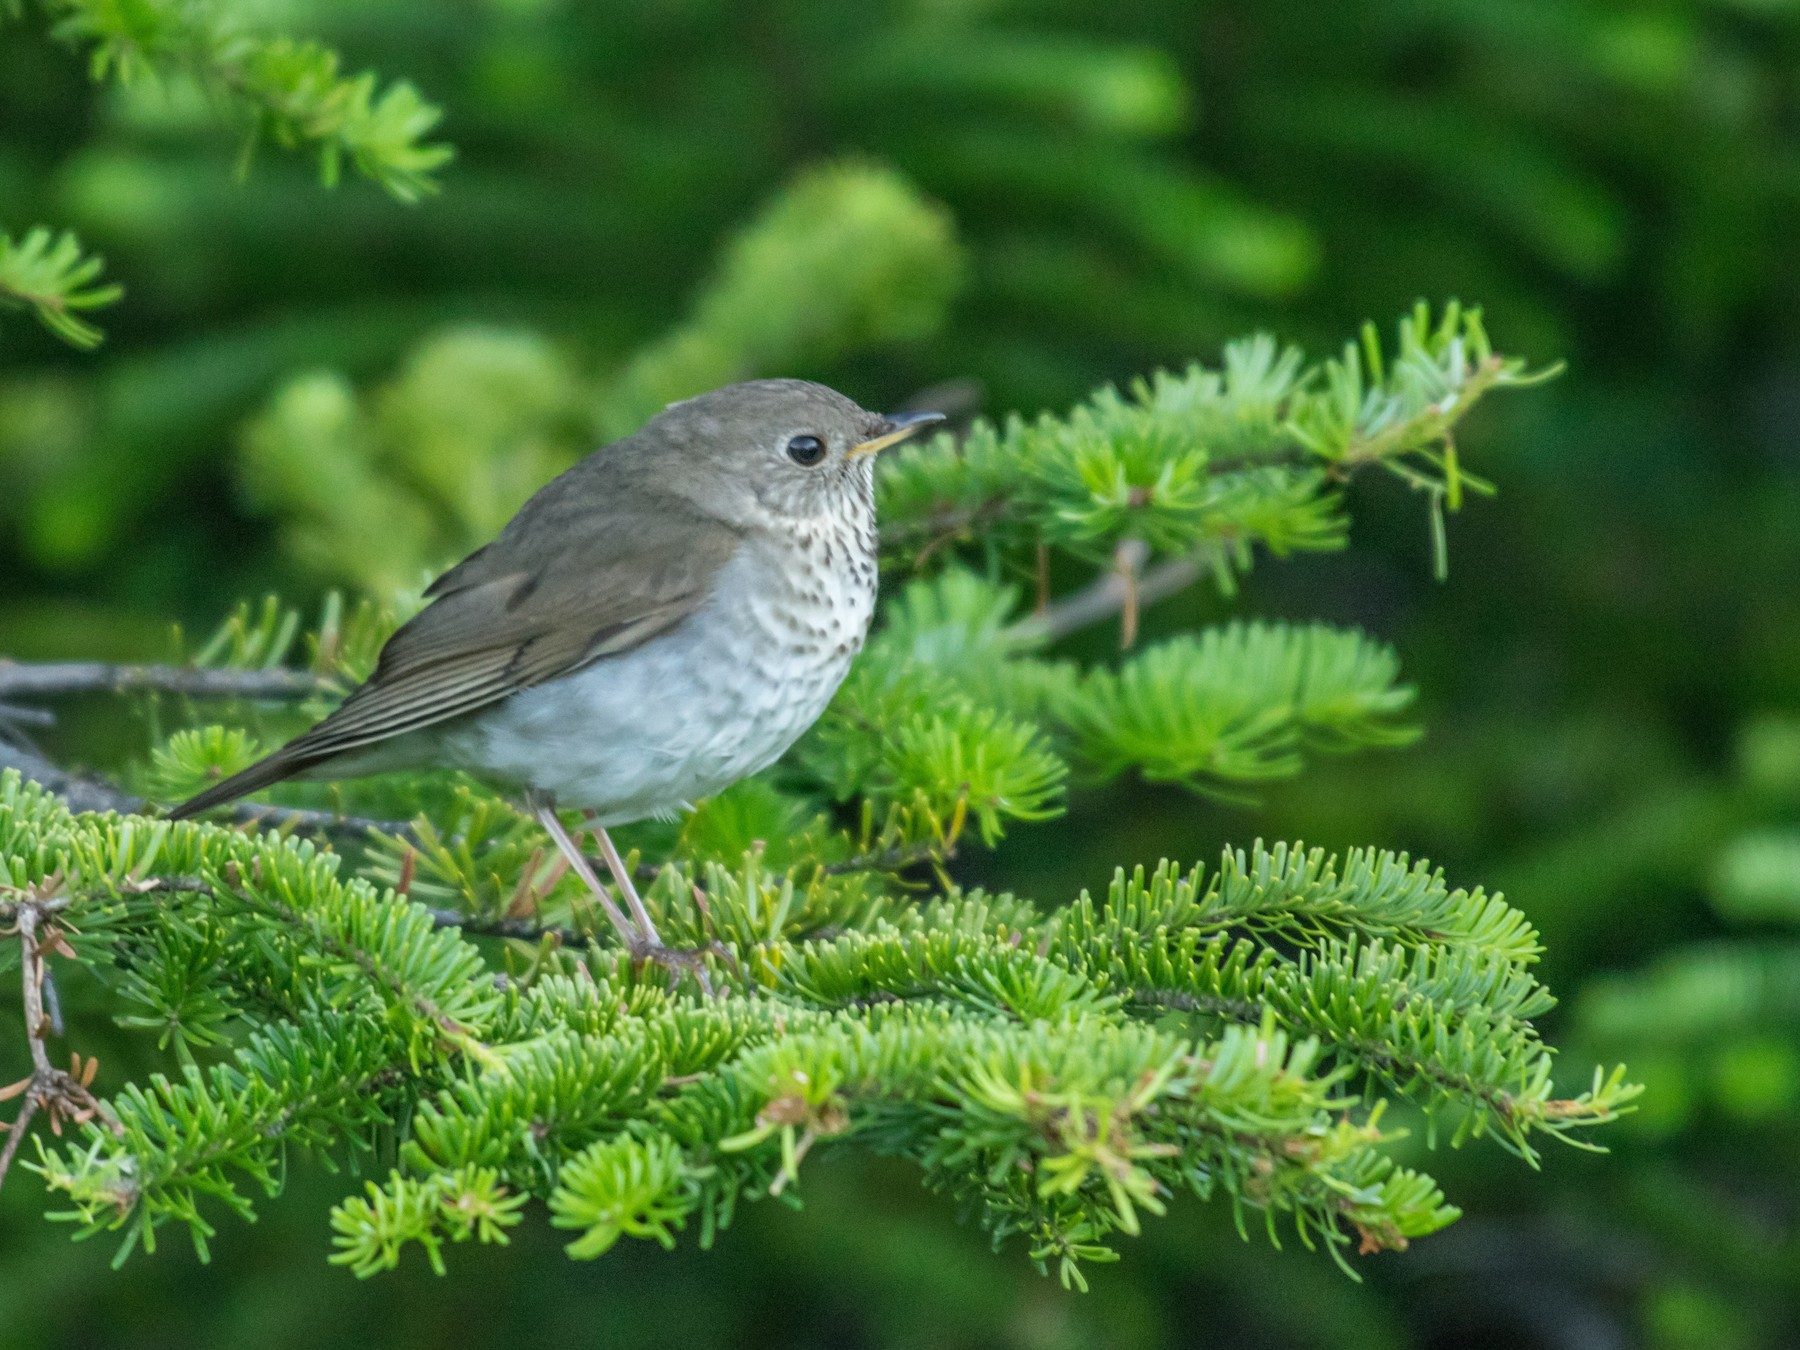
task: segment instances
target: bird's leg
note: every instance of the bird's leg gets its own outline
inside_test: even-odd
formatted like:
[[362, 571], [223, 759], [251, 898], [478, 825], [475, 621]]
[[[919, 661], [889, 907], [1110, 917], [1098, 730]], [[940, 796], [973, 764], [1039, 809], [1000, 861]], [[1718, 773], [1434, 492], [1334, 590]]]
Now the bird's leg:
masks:
[[563, 827], [548, 796], [534, 792], [526, 794], [526, 804], [580, 878], [588, 885], [632, 959], [647, 959], [668, 969], [672, 983], [683, 969], [693, 972], [704, 993], [711, 995], [714, 989], [703, 963], [705, 952], [672, 949], [664, 946], [653, 921], [629, 873], [604, 827], [593, 825], [603, 857], [633, 916], [629, 919], [594, 872], [588, 860]]
[[662, 944], [654, 923], [636, 888], [630, 873], [604, 827], [592, 821], [590, 816], [590, 827], [598, 840], [602, 855], [635, 920], [644, 945], [659, 950]]
[[570, 837], [555, 812], [551, 799], [536, 793], [527, 793], [527, 806], [549, 835], [573, 870], [589, 887], [621, 940], [628, 949], [635, 949], [643, 938], [619, 907], [591, 867], [586, 857]]
[[691, 971], [705, 994], [710, 997], [714, 990], [703, 959], [709, 950], [727, 953], [717, 942], [702, 950], [675, 949], [664, 946], [647, 909], [637, 891], [632, 877], [605, 828], [592, 820], [592, 813], [588, 813], [590, 826], [599, 843], [602, 856], [636, 920], [643, 939], [630, 947], [632, 955], [650, 960], [667, 968], [673, 983], [681, 970]]

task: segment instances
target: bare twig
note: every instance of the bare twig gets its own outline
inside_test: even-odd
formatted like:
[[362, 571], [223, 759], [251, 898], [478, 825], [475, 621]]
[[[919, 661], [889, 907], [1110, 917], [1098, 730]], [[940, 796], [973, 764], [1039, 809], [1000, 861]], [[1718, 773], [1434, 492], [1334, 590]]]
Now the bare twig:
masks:
[[412, 836], [411, 822], [365, 817], [317, 809], [297, 808], [245, 802], [237, 802], [227, 809], [228, 818], [235, 823], [246, 823], [280, 829], [291, 829], [309, 833], [335, 835], [368, 835], [376, 832], [407, 838]]
[[175, 875], [146, 877], [124, 882], [118, 888], [122, 893], [140, 895], [160, 893], [184, 893], [211, 897], [213, 893], [212, 885], [200, 877]]
[[[943, 861], [954, 855], [955, 850], [935, 844], [917, 844], [878, 849], [819, 864], [819, 875], [834, 876], [865, 872], [896, 872], [920, 864]], [[655, 882], [669, 862], [640, 861], [630, 870], [634, 881], [648, 883]], [[605, 865], [605, 859], [597, 855], [586, 855], [590, 866], [597, 869]]]
[[474, 915], [450, 908], [429, 908], [428, 913], [439, 928], [452, 927], [473, 935], [517, 939], [536, 943], [553, 936], [564, 946], [583, 948], [597, 945], [594, 935], [572, 926], [547, 925], [525, 918]]
[[818, 871], [822, 875], [832, 876], [872, 871], [897, 872], [920, 864], [942, 862], [954, 855], [955, 849], [935, 844], [917, 844], [876, 850], [820, 864]]
[[37, 782], [49, 791], [63, 798], [75, 811], [116, 812], [124, 814], [141, 813], [145, 808], [144, 801], [102, 779], [82, 776], [61, 768], [35, 750], [12, 742], [0, 740], [0, 770], [16, 768], [24, 778]]
[[1120, 552], [1135, 544], [1135, 563], [1130, 571], [1118, 564], [1085, 587], [1051, 603], [1046, 609], [1015, 622], [1012, 632], [1021, 639], [1037, 642], [1054, 642], [1090, 626], [1127, 612], [1127, 607], [1134, 604], [1137, 610], [1193, 585], [1204, 573], [1204, 563], [1193, 556], [1170, 560], [1140, 571], [1148, 550], [1138, 541], [1126, 541]]
[[247, 698], [295, 700], [332, 688], [332, 682], [313, 673], [282, 668], [258, 670], [214, 669], [180, 665], [122, 664], [99, 662], [21, 662], [0, 657], [0, 700], [88, 693], [161, 692], [208, 698]]
[[1149, 549], [1141, 540], [1122, 540], [1115, 551], [1114, 570], [1122, 588], [1120, 642], [1121, 649], [1128, 649], [1135, 644], [1138, 632], [1141, 600], [1139, 587], [1142, 568], [1149, 555]]
[[0, 1128], [7, 1132], [6, 1144], [0, 1150], [0, 1186], [3, 1186], [8, 1170], [38, 1108], [38, 1102], [35, 1094], [28, 1089], [32, 1080], [27, 1080], [28, 1085], [24, 1101], [16, 1117], [11, 1123], [0, 1122]]
[[79, 1123], [98, 1117], [116, 1131], [119, 1127], [106, 1107], [89, 1089], [95, 1066], [91, 1059], [84, 1068], [79, 1056], [73, 1058], [74, 1073], [53, 1067], [44, 1042], [53, 1032], [53, 1021], [46, 1011], [44, 997], [47, 980], [45, 948], [66, 950], [55, 919], [68, 902], [55, 878], [25, 897], [8, 904], [5, 910], [19, 942], [24, 1024], [32, 1068], [28, 1077], [0, 1090], [0, 1099], [23, 1095], [18, 1115], [5, 1127], [9, 1135], [0, 1154], [0, 1186], [3, 1182], [25, 1134], [40, 1110], [48, 1117], [53, 1131], [60, 1134], [64, 1121]]
[[[154, 814], [154, 808], [141, 798], [100, 777], [79, 775], [60, 767], [32, 748], [0, 740], [0, 769], [13, 768], [65, 800], [74, 811], [111, 812], [122, 814]], [[238, 802], [227, 808], [226, 818], [232, 822], [298, 830], [305, 833], [339, 835], [366, 835], [377, 831], [404, 837], [411, 834], [409, 822], [376, 819], [323, 810]]]
[[8, 723], [19, 726], [32, 726], [46, 728], [54, 726], [56, 719], [54, 714], [45, 709], [32, 708], [12, 703], [0, 702], [0, 723]]

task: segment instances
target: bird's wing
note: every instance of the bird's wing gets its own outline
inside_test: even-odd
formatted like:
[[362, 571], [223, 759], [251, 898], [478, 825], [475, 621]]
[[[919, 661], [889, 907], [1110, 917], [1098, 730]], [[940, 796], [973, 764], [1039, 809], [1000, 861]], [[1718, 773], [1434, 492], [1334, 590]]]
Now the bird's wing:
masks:
[[610, 521], [581, 521], [561, 545], [545, 546], [536, 530], [512, 531], [443, 577], [430, 604], [390, 638], [370, 679], [325, 720], [301, 738], [308, 754], [337, 754], [473, 711], [545, 680], [573, 672], [598, 659], [629, 650], [680, 622], [710, 594], [711, 582], [735, 549], [739, 538], [726, 528], [692, 514], [677, 522], [648, 515], [629, 520], [609, 511]]
[[727, 527], [664, 498], [647, 510], [643, 502], [595, 506], [588, 494], [547, 492], [534, 499], [495, 541], [440, 577], [426, 593], [431, 602], [390, 637], [370, 678], [321, 722], [267, 758], [177, 807], [173, 815], [190, 815], [342, 754], [479, 710], [522, 690], [627, 651], [681, 622], [705, 600], [719, 571], [735, 552], [740, 537]]

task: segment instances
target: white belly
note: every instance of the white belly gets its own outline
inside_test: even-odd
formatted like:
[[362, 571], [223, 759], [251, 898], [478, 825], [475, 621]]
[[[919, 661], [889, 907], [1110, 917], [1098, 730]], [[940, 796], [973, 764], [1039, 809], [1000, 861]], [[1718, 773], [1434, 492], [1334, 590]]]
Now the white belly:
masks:
[[643, 646], [520, 693], [442, 736], [444, 758], [497, 778], [553, 794], [559, 805], [593, 809], [606, 826], [664, 814], [716, 792], [774, 762], [823, 712], [863, 643], [875, 599], [873, 567], [848, 569], [841, 550], [828, 570], [818, 550], [773, 550], [748, 544], [721, 573], [712, 598], [681, 623]]

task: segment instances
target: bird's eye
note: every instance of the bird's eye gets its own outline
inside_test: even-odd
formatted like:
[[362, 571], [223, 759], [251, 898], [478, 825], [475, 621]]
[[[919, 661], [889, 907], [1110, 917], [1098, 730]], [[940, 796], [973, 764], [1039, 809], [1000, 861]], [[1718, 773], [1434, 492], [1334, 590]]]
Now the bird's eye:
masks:
[[786, 452], [794, 462], [804, 467], [812, 467], [821, 462], [825, 456], [826, 450], [824, 443], [819, 437], [807, 434], [793, 436], [787, 443]]

